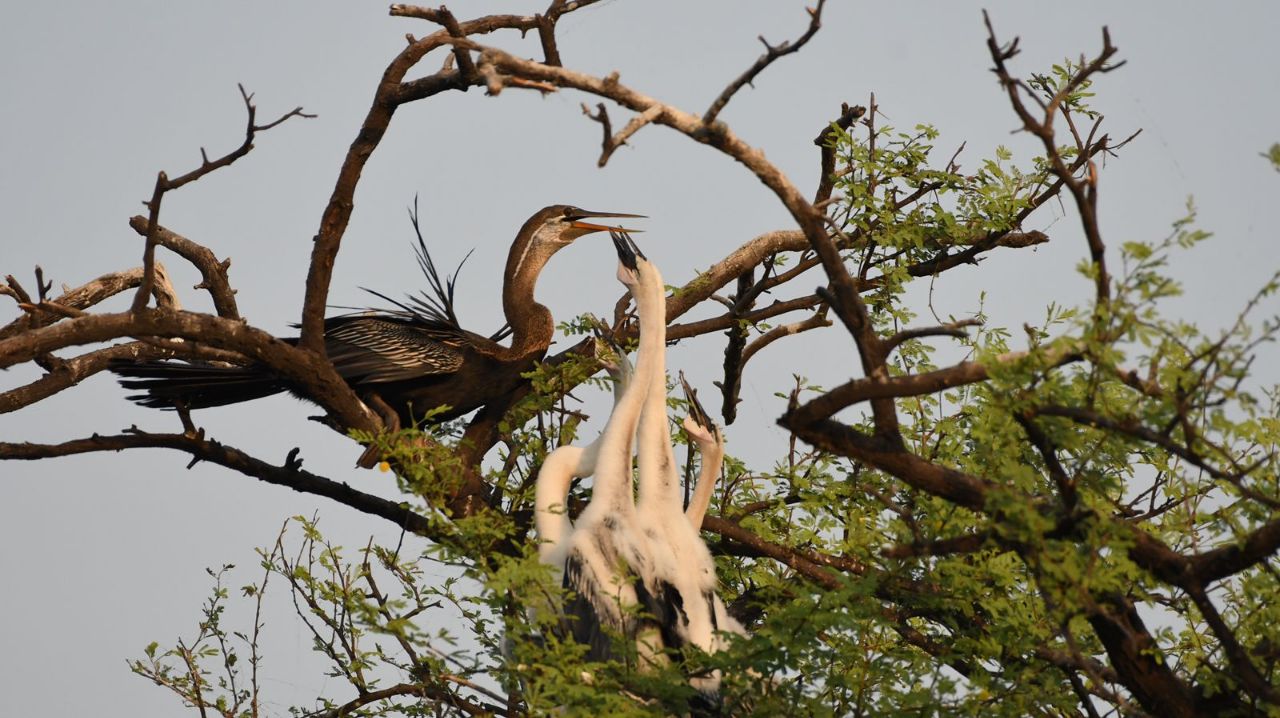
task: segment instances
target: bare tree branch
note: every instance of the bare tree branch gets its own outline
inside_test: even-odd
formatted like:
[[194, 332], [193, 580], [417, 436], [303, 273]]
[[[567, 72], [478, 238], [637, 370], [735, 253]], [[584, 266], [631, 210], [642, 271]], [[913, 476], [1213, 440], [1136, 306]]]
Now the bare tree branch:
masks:
[[30, 360], [41, 354], [72, 346], [95, 343], [125, 337], [167, 337], [207, 343], [218, 348], [231, 350], [265, 364], [284, 379], [295, 384], [346, 427], [374, 432], [381, 425], [326, 360], [298, 349], [242, 322], [192, 312], [145, 309], [141, 311], [112, 314], [98, 314], [67, 320], [0, 341], [0, 369]]
[[200, 167], [171, 180], [164, 171], [158, 173], [151, 200], [146, 203], [149, 210], [148, 225], [143, 261], [143, 277], [133, 301], [131, 310], [137, 312], [144, 308], [154, 282], [155, 248], [158, 241], [156, 235], [159, 230], [158, 218], [162, 199], [167, 192], [178, 189], [216, 170], [231, 164], [251, 150], [257, 133], [270, 129], [293, 117], [313, 118], [299, 107], [264, 125], [255, 125], [256, 111], [252, 94], [246, 92], [243, 85], [238, 85], [247, 113], [245, 137], [241, 145], [225, 155], [214, 160], [209, 159], [202, 147], [201, 151], [202, 161]]
[[[143, 273], [141, 267], [117, 272], [113, 272], [102, 275], [79, 287], [67, 291], [52, 301], [59, 306], [80, 310], [84, 310], [129, 289], [136, 287], [140, 284]], [[37, 323], [35, 314], [29, 313], [0, 328], [0, 340], [8, 339], [41, 324]], [[20, 301], [29, 302], [29, 297]]]
[[715, 122], [719, 114], [741, 88], [752, 83], [759, 74], [777, 59], [800, 50], [817, 32], [821, 26], [821, 15], [826, 0], [818, 0], [816, 8], [805, 8], [810, 16], [810, 24], [804, 33], [793, 42], [787, 40], [776, 46], [770, 45], [761, 35], [760, 40], [767, 50], [747, 71], [730, 83], [712, 103], [702, 117], [702, 123], [709, 125]]
[[200, 460], [217, 464], [254, 478], [300, 492], [325, 497], [362, 512], [389, 520], [395, 525], [428, 538], [438, 538], [441, 534], [438, 525], [398, 503], [358, 491], [347, 485], [301, 469], [301, 460], [297, 458], [298, 449], [292, 450], [283, 465], [272, 465], [234, 448], [198, 434], [158, 434], [139, 431], [135, 428], [122, 434], [90, 437], [56, 444], [0, 443], [0, 460], [34, 460], [97, 452], [144, 448], [165, 448], [184, 452], [192, 457], [191, 466]]
[[[1065, 110], [1065, 101], [1094, 75], [1108, 72], [1122, 66], [1124, 62], [1109, 64], [1118, 49], [1112, 45], [1108, 29], [1103, 28], [1103, 48], [1093, 60], [1080, 66], [1048, 102], [1042, 102], [1043, 116], [1037, 119], [1027, 108], [1022, 100], [1022, 83], [1011, 76], [1005, 62], [1018, 54], [1017, 39], [1007, 46], [1002, 47], [997, 40], [990, 18], [984, 10], [983, 14], [988, 33], [987, 45], [995, 67], [995, 71], [1008, 95], [1012, 107], [1023, 123], [1025, 129], [1041, 140], [1053, 172], [1067, 188], [1075, 201], [1087, 239], [1094, 270], [1095, 289], [1100, 311], [1105, 310], [1110, 300], [1110, 280], [1105, 261], [1105, 249], [1097, 219], [1097, 171], [1090, 161], [1088, 175], [1083, 179], [1077, 178], [1073, 168], [1067, 166], [1058, 147], [1053, 128], [1053, 120], [1060, 107]], [[1100, 149], [1105, 150], [1107, 142], [1105, 137], [1098, 142]], [[1087, 147], [1080, 146], [1076, 148], [1083, 152]]]

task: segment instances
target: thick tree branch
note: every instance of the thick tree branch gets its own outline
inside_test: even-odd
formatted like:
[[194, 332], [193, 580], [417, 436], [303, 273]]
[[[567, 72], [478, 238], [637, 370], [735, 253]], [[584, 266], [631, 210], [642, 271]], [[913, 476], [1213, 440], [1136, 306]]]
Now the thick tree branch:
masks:
[[1275, 555], [1280, 549], [1280, 518], [1263, 525], [1240, 540], [1189, 558], [1190, 570], [1200, 581], [1206, 584], [1231, 576], [1257, 564]]
[[984, 479], [925, 460], [902, 448], [901, 442], [889, 437], [865, 434], [850, 426], [831, 420], [819, 420], [801, 426], [789, 419], [793, 415], [789, 412], [779, 419], [780, 424], [814, 447], [833, 454], [854, 459], [883, 471], [901, 480], [908, 485], [973, 511], [983, 512], [990, 484]]
[[[785, 426], [803, 426], [815, 421], [828, 418], [843, 409], [857, 403], [883, 398], [901, 398], [933, 394], [951, 388], [986, 381], [989, 377], [988, 365], [980, 362], [966, 361], [948, 367], [923, 373], [892, 376], [882, 380], [863, 378], [855, 379], [832, 389], [810, 401], [789, 410], [780, 422]], [[1071, 346], [1054, 349], [1048, 359], [1051, 365], [1058, 366], [1080, 360], [1084, 356]], [[1011, 352], [995, 356], [994, 362], [1004, 364], [1025, 360], [1030, 354], [1026, 352]]]
[[[443, 71], [424, 79], [412, 96], [401, 84], [406, 73], [431, 50], [446, 44], [450, 36], [447, 30], [442, 30], [410, 43], [387, 67], [378, 86], [374, 99], [358, 133], [346, 154], [332, 193], [323, 213], [315, 239], [308, 271], [301, 322], [300, 348], [321, 356], [325, 355], [323, 323], [329, 288], [337, 253], [354, 207], [354, 194], [365, 164], [384, 137], [393, 115], [400, 104], [449, 89], [465, 89], [471, 85], [458, 71]], [[390, 12], [394, 15], [426, 16], [430, 14], [426, 9], [393, 4]], [[465, 35], [473, 32], [472, 23], [464, 23], [459, 28]]]
[[[323, 319], [335, 261], [353, 210], [355, 190], [366, 163], [385, 135], [391, 119], [400, 105], [453, 89], [464, 90], [482, 81], [478, 70], [473, 76], [460, 70], [446, 69], [418, 80], [404, 82], [405, 75], [430, 51], [448, 44], [465, 52], [474, 46], [467, 37], [490, 33], [500, 29], [535, 30], [541, 24], [538, 16], [492, 15], [456, 24], [452, 31], [447, 28], [420, 39], [415, 39], [395, 57], [384, 71], [369, 110], [345, 157], [316, 234], [308, 271], [301, 321], [301, 348], [320, 355], [324, 354]], [[444, 14], [439, 10], [395, 3], [390, 9], [390, 15], [421, 18], [444, 25]], [[555, 5], [554, 16], [558, 17], [593, 3], [583, 0]]]
[[346, 428], [376, 431], [381, 425], [324, 358], [299, 350], [267, 333], [243, 323], [203, 314], [150, 309], [135, 312], [90, 315], [64, 321], [0, 341], [0, 369], [31, 360], [42, 354], [71, 346], [96, 343], [126, 337], [157, 337], [178, 338], [236, 352], [265, 364], [280, 376], [297, 386]]
[[[84, 310], [102, 301], [139, 285], [143, 275], [141, 267], [117, 272], [113, 272], [102, 275], [79, 287], [67, 291], [52, 301], [59, 306], [80, 310]], [[0, 340], [9, 339], [37, 326], [43, 326], [43, 322], [38, 322], [36, 314], [29, 313], [0, 328]], [[21, 301], [29, 302], [29, 297]]]
[[1116, 596], [1110, 607], [1100, 607], [1088, 617], [1095, 634], [1106, 649], [1120, 682], [1132, 692], [1145, 709], [1163, 718], [1190, 718], [1204, 714], [1197, 705], [1196, 696], [1189, 686], [1177, 677], [1165, 662], [1157, 645], [1130, 600]]
[[69, 359], [62, 360], [59, 365], [34, 382], [0, 393], [0, 414], [12, 412], [38, 402], [68, 388], [105, 369], [110, 362], [123, 359], [152, 359], [172, 356], [173, 352], [164, 350], [138, 342], [133, 342], [99, 350]]
[[194, 288], [207, 290], [211, 297], [218, 315], [228, 319], [240, 319], [235, 297], [235, 290], [231, 288], [227, 272], [231, 263], [230, 257], [220, 262], [211, 250], [162, 226], [157, 227], [153, 235], [147, 218], [136, 214], [129, 222], [134, 231], [143, 236], [153, 236], [158, 245], [169, 249], [188, 261], [201, 273], [202, 282]]

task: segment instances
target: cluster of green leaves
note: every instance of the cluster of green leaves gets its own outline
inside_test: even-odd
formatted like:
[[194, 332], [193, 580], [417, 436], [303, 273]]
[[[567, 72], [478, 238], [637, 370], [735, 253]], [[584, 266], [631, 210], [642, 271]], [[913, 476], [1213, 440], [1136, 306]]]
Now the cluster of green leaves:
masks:
[[[987, 552], [935, 561], [928, 572], [953, 594], [967, 586], [951, 571], [961, 562], [989, 587], [972, 594], [984, 618], [983, 632], [1000, 638], [1001, 649], [1028, 657], [1051, 653], [1086, 658], [1106, 655], [1086, 621], [1108, 597], [1123, 596], [1155, 619], [1162, 655], [1186, 680], [1211, 694], [1238, 690], [1238, 677], [1224, 667], [1223, 648], [1188, 596], [1134, 565], [1127, 552], [1142, 530], [1180, 552], [1195, 553], [1242, 538], [1273, 518], [1278, 495], [1276, 412], [1273, 389], [1248, 386], [1250, 363], [1261, 343], [1272, 341], [1280, 326], [1275, 319], [1248, 322], [1249, 312], [1278, 288], [1273, 277], [1235, 321], [1214, 338], [1186, 323], [1165, 318], [1161, 301], [1180, 294], [1180, 286], [1167, 274], [1171, 255], [1209, 238], [1186, 217], [1163, 242], [1126, 244], [1123, 249], [1124, 270], [1115, 282], [1111, 300], [1080, 311], [1051, 310], [1045, 325], [1029, 330], [1034, 347], [1021, 362], [997, 362], [996, 357], [1010, 350], [1001, 336], [973, 348], [979, 360], [998, 369], [990, 382], [925, 402], [951, 414], [937, 423], [921, 412], [912, 413], [917, 452], [936, 434], [935, 460], [997, 483], [984, 513], [925, 536], [935, 541], [964, 532], [988, 535]], [[1238, 641], [1263, 650], [1280, 639], [1272, 613], [1243, 590], [1244, 585], [1274, 589], [1275, 572], [1264, 562], [1220, 583], [1218, 598]], [[1072, 483], [1070, 499], [1024, 428], [1029, 421], [1039, 429]], [[1085, 678], [1090, 687], [1109, 691], [1100, 667]]]
[[1280, 171], [1280, 143], [1273, 143], [1262, 156], [1268, 160], [1277, 171]]
[[[258, 632], [262, 627], [257, 618], [268, 577], [242, 588], [242, 594], [255, 602], [254, 624], [251, 632], [227, 631], [222, 625], [229, 595], [223, 581], [235, 567], [228, 563], [217, 570], [205, 569], [215, 582], [211, 594], [202, 608], [202, 618], [193, 639], [177, 639], [174, 647], [161, 651], [158, 642], [153, 641], [144, 648], [145, 658], [128, 661], [131, 670], [178, 695], [184, 705], [199, 708], [203, 715], [209, 709], [226, 718], [257, 716], [258, 698], [257, 670], [260, 659], [257, 648]], [[246, 676], [240, 658], [242, 650], [248, 650], [251, 675]]]

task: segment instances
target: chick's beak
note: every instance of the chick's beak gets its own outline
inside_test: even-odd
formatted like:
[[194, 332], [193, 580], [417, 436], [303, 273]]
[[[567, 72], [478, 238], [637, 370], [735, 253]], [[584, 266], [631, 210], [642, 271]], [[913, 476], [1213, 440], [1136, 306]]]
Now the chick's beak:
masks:
[[610, 230], [610, 234], [622, 266], [634, 272], [638, 269], [637, 258], [644, 259], [645, 257], [638, 247], [625, 231]]

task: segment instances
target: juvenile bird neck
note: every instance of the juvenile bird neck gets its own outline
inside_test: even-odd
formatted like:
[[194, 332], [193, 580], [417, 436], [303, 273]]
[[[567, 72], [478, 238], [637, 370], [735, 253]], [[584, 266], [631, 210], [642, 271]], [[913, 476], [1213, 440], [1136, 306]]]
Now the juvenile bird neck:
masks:
[[585, 452], [581, 447], [565, 446], [557, 449], [547, 456], [538, 474], [535, 492], [535, 525], [540, 542], [539, 553], [544, 557], [555, 551], [557, 545], [564, 540], [572, 529], [567, 507], [569, 490], [573, 480], [579, 473]]
[[[665, 297], [663, 291], [658, 291], [649, 323], [641, 325], [642, 339], [647, 333], [657, 348], [653, 355], [653, 367], [645, 401], [639, 421], [637, 444], [639, 483], [639, 505], [652, 507], [661, 506], [678, 515], [681, 509], [674, 462], [674, 456], [667, 424], [666, 403], [665, 337]], [[659, 277], [658, 286], [662, 286]]]
[[639, 284], [631, 288], [640, 318], [640, 341], [634, 373], [614, 407], [601, 438], [592, 506], [598, 501], [603, 506], [622, 511], [634, 510], [632, 496], [632, 442], [643, 405], [657, 368], [656, 359], [663, 350], [663, 337], [649, 329], [656, 322], [664, 322], [661, 279], [655, 274], [643, 274]]

